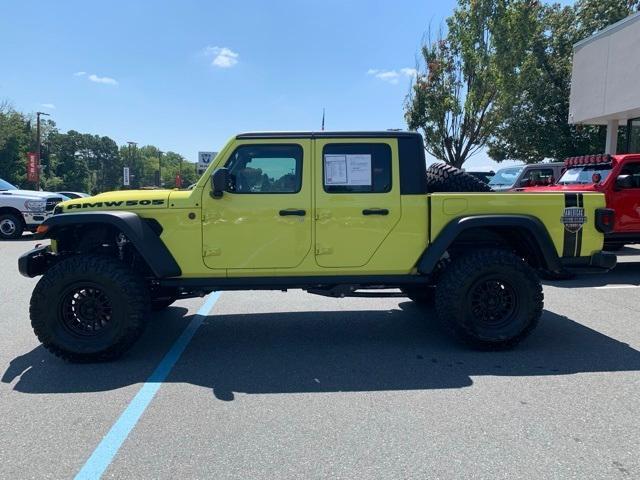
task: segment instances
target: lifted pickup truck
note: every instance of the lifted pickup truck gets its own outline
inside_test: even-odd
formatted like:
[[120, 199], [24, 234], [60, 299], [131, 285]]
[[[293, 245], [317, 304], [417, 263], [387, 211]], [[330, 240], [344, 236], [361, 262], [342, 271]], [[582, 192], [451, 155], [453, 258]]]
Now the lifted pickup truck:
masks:
[[[19, 258], [19, 270], [27, 277], [43, 275], [32, 294], [30, 313], [35, 334], [49, 351], [70, 361], [91, 361], [115, 358], [127, 349], [141, 333], [150, 309], [163, 309], [177, 299], [224, 290], [303, 289], [311, 293], [335, 297], [366, 296], [406, 296], [422, 304], [434, 303], [438, 317], [460, 338], [482, 348], [512, 347], [534, 330], [543, 310], [543, 296], [538, 273], [559, 275], [571, 271], [607, 270], [615, 266], [615, 255], [601, 252], [608, 210], [604, 209], [604, 196], [598, 193], [562, 194], [490, 193], [485, 185], [461, 171], [441, 164], [426, 169], [422, 137], [406, 132], [305, 132], [297, 133], [245, 133], [230, 139], [192, 191], [120, 191], [64, 202], [39, 229], [42, 238], [51, 238], [51, 246], [41, 246]], [[480, 191], [446, 193], [447, 189]]]
[[607, 207], [615, 211], [615, 219], [610, 229], [605, 236], [605, 250], [618, 250], [626, 244], [640, 243], [640, 154], [627, 154], [625, 155], [591, 155], [568, 158], [565, 162], [565, 171], [556, 184], [548, 187], [526, 188], [525, 192], [599, 192], [604, 193]]

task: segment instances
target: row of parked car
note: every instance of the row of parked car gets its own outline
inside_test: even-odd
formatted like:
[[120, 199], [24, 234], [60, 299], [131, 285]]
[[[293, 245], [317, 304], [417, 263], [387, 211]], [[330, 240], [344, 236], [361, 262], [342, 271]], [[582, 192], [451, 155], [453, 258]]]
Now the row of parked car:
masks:
[[590, 191], [599, 192], [605, 195], [607, 207], [615, 210], [615, 221], [613, 231], [606, 235], [605, 250], [618, 250], [626, 244], [640, 243], [640, 154], [627, 154], [623, 155], [591, 155], [568, 158], [564, 162], [544, 163], [502, 168], [486, 178], [487, 172], [467, 172], [485, 181], [494, 191], [555, 192], [559, 191], [566, 192]]
[[0, 240], [8, 240], [18, 238], [26, 231], [35, 231], [38, 225], [52, 215], [56, 205], [63, 201], [75, 198], [88, 197], [88, 194], [77, 192], [49, 192], [20, 189], [0, 178]]

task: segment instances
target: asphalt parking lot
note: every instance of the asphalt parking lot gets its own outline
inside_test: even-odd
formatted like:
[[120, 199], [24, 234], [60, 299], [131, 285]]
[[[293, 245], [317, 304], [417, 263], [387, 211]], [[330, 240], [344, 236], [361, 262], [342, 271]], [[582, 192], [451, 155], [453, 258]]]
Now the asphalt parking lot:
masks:
[[[335, 300], [298, 292], [223, 292], [162, 381], [150, 377], [196, 316], [206, 299], [184, 300], [153, 318], [143, 338], [128, 355], [113, 364], [69, 365], [49, 355], [38, 343], [29, 326], [28, 303], [35, 280], [20, 277], [16, 258], [35, 244], [26, 238], [21, 241], [0, 243], [0, 283], [2, 343], [0, 350], [0, 478], [72, 478], [99, 455], [105, 466], [104, 478], [567, 478], [640, 478], [640, 249], [625, 249], [614, 272], [545, 285], [545, 312], [539, 329], [524, 343], [510, 352], [476, 352], [459, 345], [430, 320], [434, 312], [420, 309], [404, 298]], [[128, 432], [115, 429], [123, 442], [118, 451], [93, 453], [131, 405], [142, 405], [141, 415]], [[147, 387], [158, 389], [145, 405], [136, 394]]]

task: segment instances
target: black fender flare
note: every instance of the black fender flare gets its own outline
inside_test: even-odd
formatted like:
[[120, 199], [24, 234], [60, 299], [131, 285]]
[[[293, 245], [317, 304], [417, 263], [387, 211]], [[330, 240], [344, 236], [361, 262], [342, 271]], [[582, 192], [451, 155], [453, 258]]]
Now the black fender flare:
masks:
[[422, 274], [429, 274], [433, 271], [445, 252], [461, 233], [467, 230], [475, 228], [508, 227], [524, 229], [531, 235], [529, 240], [538, 246], [544, 268], [551, 272], [560, 272], [564, 270], [553, 242], [545, 226], [538, 218], [527, 215], [479, 215], [477, 216], [459, 217], [449, 222], [442, 230], [437, 237], [426, 249], [417, 263], [417, 269]]
[[63, 228], [81, 225], [96, 225], [100, 224], [112, 226], [122, 232], [135, 247], [157, 278], [177, 277], [182, 274], [180, 267], [172, 255], [153, 228], [139, 216], [132, 212], [108, 211], [94, 212], [65, 213], [52, 216], [43, 223], [40, 231], [47, 229], [39, 238], [56, 238], [56, 232]]

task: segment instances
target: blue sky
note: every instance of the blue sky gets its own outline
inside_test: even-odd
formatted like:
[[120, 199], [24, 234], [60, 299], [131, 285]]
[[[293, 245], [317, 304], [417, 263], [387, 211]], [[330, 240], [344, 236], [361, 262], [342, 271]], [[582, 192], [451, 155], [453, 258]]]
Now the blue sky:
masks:
[[[110, 136], [121, 144], [129, 140], [179, 152], [194, 162], [199, 150], [218, 150], [233, 133], [250, 130], [319, 130], [323, 108], [326, 108], [326, 130], [405, 128], [402, 103], [408, 92], [422, 37], [430, 24], [436, 29], [453, 10], [454, 0], [369, 1], [325, 0], [320, 2], [283, 0], [227, 2], [183, 1], [16, 1], [0, 6], [0, 99], [8, 99], [22, 111], [47, 110], [62, 131], [70, 129]], [[474, 168], [492, 165], [482, 153], [467, 165]]]

